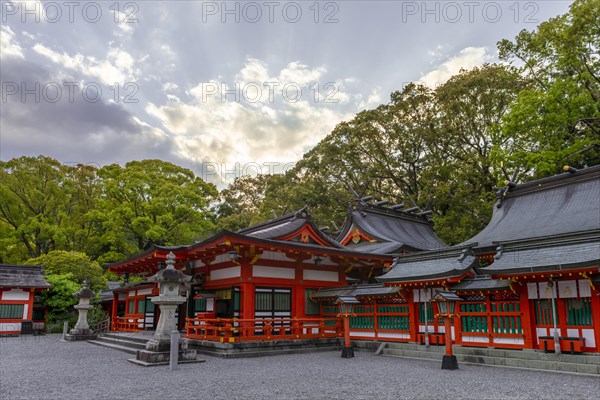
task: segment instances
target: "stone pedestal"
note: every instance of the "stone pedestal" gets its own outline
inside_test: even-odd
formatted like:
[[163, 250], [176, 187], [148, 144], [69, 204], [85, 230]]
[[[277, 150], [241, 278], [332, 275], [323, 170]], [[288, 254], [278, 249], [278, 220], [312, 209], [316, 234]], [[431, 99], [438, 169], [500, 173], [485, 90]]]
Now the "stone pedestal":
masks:
[[89, 327], [87, 319], [88, 310], [94, 307], [90, 304], [90, 300], [96, 295], [93, 291], [89, 289], [89, 285], [87, 279], [83, 283], [83, 288], [78, 292], [75, 295], [79, 297], [79, 303], [73, 307], [79, 312], [78, 320], [74, 328], [68, 334], [64, 336], [64, 340], [69, 341], [89, 340], [98, 338], [97, 336]]

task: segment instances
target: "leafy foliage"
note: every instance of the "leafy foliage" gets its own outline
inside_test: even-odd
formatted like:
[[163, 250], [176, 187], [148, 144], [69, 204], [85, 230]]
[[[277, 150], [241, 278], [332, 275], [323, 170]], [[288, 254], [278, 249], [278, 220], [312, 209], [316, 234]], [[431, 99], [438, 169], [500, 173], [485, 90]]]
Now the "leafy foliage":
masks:
[[160, 160], [129, 161], [124, 168], [116, 164], [105, 166], [97, 172], [102, 182], [102, 196], [98, 201], [98, 206], [91, 217], [104, 228], [102, 241], [107, 247], [102, 261], [114, 261], [136, 252], [149, 248], [152, 244], [169, 245], [188, 243], [203, 236], [214, 227], [208, 217], [208, 202], [217, 195], [215, 187], [206, 183], [200, 178], [195, 176], [192, 171]]
[[502, 127], [506, 136], [517, 138], [529, 144], [513, 152], [504, 148], [503, 155], [513, 163], [531, 171], [532, 175], [538, 177], [558, 173], [563, 163], [567, 162], [576, 167], [590, 166], [600, 163], [600, 123], [586, 124], [580, 120], [600, 117], [600, 58], [598, 54], [600, 47], [600, 2], [596, 0], [577, 0], [571, 5], [569, 13], [544, 22], [534, 31], [522, 31], [513, 41], [503, 40], [498, 43], [501, 58], [521, 65], [519, 70], [531, 80], [531, 85], [520, 93], [511, 108], [511, 112], [505, 116]]
[[47, 323], [51, 324], [61, 320], [67, 319], [72, 320], [77, 318], [73, 316], [72, 307], [79, 302], [74, 294], [82, 287], [74, 282], [72, 274], [47, 274], [46, 278], [49, 283], [52, 284], [52, 288], [42, 293], [40, 304], [48, 307]]
[[76, 284], [81, 284], [85, 278], [90, 282], [90, 289], [95, 291], [106, 288], [107, 281], [103, 271], [98, 262], [90, 260], [89, 256], [83, 253], [75, 252], [70, 252], [59, 250], [55, 250], [36, 258], [28, 259], [25, 264], [36, 265], [43, 265], [46, 276], [55, 275], [67, 276]]

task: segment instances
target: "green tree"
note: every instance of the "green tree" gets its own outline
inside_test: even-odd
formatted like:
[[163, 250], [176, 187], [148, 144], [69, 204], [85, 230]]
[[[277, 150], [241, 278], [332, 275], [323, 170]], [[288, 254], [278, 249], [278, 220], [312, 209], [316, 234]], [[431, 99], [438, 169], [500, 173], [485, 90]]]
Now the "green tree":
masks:
[[56, 275], [67, 276], [76, 284], [81, 284], [84, 279], [88, 279], [90, 283], [90, 288], [95, 291], [106, 288], [107, 281], [103, 271], [98, 262], [91, 260], [86, 254], [77, 252], [70, 252], [60, 250], [53, 251], [39, 257], [27, 260], [25, 264], [34, 265], [43, 265], [46, 276]]
[[600, 123], [593, 126], [578, 123], [581, 119], [600, 118], [600, 60], [598, 53], [600, 42], [600, 0], [576, 0], [571, 4], [569, 12], [540, 24], [535, 31], [522, 30], [514, 41], [503, 40], [498, 43], [500, 58], [520, 66], [521, 73], [531, 79], [531, 85], [520, 93], [505, 118], [502, 128], [506, 135], [530, 144], [515, 152], [503, 148], [505, 158], [515, 165], [531, 171], [531, 177], [540, 177], [558, 173], [565, 162], [577, 167], [600, 164]]
[[75, 282], [72, 274], [66, 274], [46, 274], [46, 279], [52, 286], [49, 290], [41, 293], [40, 305], [48, 307], [47, 323], [52, 324], [65, 319], [69, 320], [71, 324], [77, 319], [73, 312], [73, 306], [79, 302], [75, 294], [82, 287]]
[[428, 197], [432, 199], [432, 205], [437, 234], [448, 243], [453, 244], [466, 240], [482, 229], [490, 220], [495, 190], [502, 176], [501, 159], [496, 155], [521, 150], [523, 142], [503, 132], [501, 124], [518, 94], [528, 84], [514, 68], [491, 64], [458, 73], [435, 90], [436, 114], [438, 118], [438, 126], [427, 138], [427, 147], [431, 154], [423, 178]]
[[104, 244], [104, 254], [98, 261], [105, 262], [114, 261], [148, 248], [153, 244], [160, 245], [173, 245], [192, 242], [208, 234], [214, 228], [208, 208], [210, 201], [216, 197], [217, 193], [214, 185], [206, 183], [187, 169], [159, 160], [130, 161], [124, 167], [114, 164], [103, 167], [97, 172], [102, 182], [102, 195], [97, 202], [97, 208], [88, 216], [105, 231], [101, 240]]
[[69, 198], [63, 187], [65, 182], [66, 167], [50, 157], [39, 156], [35, 158], [31, 157], [22, 157], [0, 162], [0, 221], [2, 225], [2, 236], [4, 244], [13, 246], [2, 247], [2, 259], [6, 258], [14, 261], [24, 254], [28, 257], [36, 257], [58, 247], [66, 245], [67, 237], [65, 229], [66, 219], [65, 205]]
[[266, 190], [269, 182], [275, 176], [271, 175], [261, 175], [253, 176], [247, 175], [236, 178], [227, 188], [222, 190], [219, 195], [220, 202], [217, 206], [215, 210], [218, 228], [232, 231], [236, 231], [244, 228], [256, 223], [260, 222], [260, 207], [264, 199]]

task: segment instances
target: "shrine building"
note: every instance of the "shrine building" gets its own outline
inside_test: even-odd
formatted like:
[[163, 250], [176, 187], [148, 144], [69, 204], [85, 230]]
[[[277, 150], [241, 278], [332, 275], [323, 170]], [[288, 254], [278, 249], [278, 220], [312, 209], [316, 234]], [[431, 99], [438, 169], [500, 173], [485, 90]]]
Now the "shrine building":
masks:
[[0, 264], [0, 335], [12, 335], [24, 333], [33, 333], [33, 330], [41, 331], [44, 329], [45, 317], [45, 309], [35, 302], [37, 294], [52, 287], [46, 280], [41, 266]]
[[[459, 245], [447, 246], [435, 234], [426, 212], [400, 205], [386, 206], [385, 202], [373, 202], [368, 198], [354, 200], [340, 233], [334, 239], [319, 229], [304, 209], [237, 232], [223, 231], [204, 241], [185, 246], [155, 247], [137, 256], [110, 265], [109, 270], [119, 275], [152, 276], [162, 267], [168, 253], [175, 254], [176, 267], [192, 277], [192, 283], [184, 291], [188, 301], [179, 308], [179, 326], [190, 340], [229, 342], [338, 337], [342, 335], [335, 300], [341, 296], [360, 300], [350, 320], [350, 337], [357, 340], [411, 342], [424, 343], [426, 331], [431, 344], [445, 344], [444, 328], [430, 299], [438, 290], [453, 291], [461, 297], [451, 331], [452, 342], [463, 346], [552, 350], [554, 331], [559, 333], [561, 350], [568, 352], [600, 352], [600, 166], [579, 170], [570, 169], [564, 174], [517, 185], [512, 182], [499, 191], [490, 222], [479, 234]], [[112, 329], [118, 331], [134, 331], [154, 328], [157, 320], [156, 310], [149, 298], [157, 294], [156, 282], [140, 282], [113, 290]]]

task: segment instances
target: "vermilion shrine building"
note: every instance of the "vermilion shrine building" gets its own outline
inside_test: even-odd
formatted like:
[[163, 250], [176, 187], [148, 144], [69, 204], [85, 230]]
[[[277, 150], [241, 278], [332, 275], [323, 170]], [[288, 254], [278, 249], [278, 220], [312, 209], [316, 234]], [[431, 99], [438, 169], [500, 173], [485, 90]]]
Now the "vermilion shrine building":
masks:
[[[0, 264], [0, 335], [7, 334], [33, 333], [32, 330], [43, 330], [45, 319], [45, 309], [35, 302], [35, 296], [42, 291], [50, 288], [51, 286], [46, 280], [41, 266]], [[24, 323], [29, 323], [29, 326], [24, 326]]]
[[[118, 274], [154, 274], [169, 252], [176, 254], [176, 267], [194, 277], [187, 293], [188, 302], [179, 309], [189, 319], [179, 318], [180, 328], [186, 328], [188, 338], [230, 342], [340, 336], [340, 326], [336, 323], [337, 307], [332, 302], [339, 296], [354, 296], [361, 301], [351, 320], [351, 338], [384, 341], [423, 342], [426, 329], [433, 344], [443, 344], [443, 326], [434, 315], [431, 298], [437, 289], [455, 290], [462, 298], [452, 329], [453, 342], [467, 346], [487, 346], [500, 348], [553, 349], [551, 337], [556, 323], [563, 351], [600, 351], [600, 166], [521, 184], [500, 190], [491, 221], [485, 229], [463, 244], [447, 247], [435, 234], [424, 213], [358, 200], [350, 211], [340, 235], [334, 239], [317, 229], [305, 209], [238, 232], [224, 231], [202, 242], [180, 247], [155, 247], [144, 253], [110, 266], [110, 270]], [[156, 294], [155, 284], [141, 283], [115, 290], [112, 306], [113, 330], [152, 329], [157, 318], [153, 305], [148, 298]], [[553, 303], [556, 310], [556, 322], [552, 310]]]

